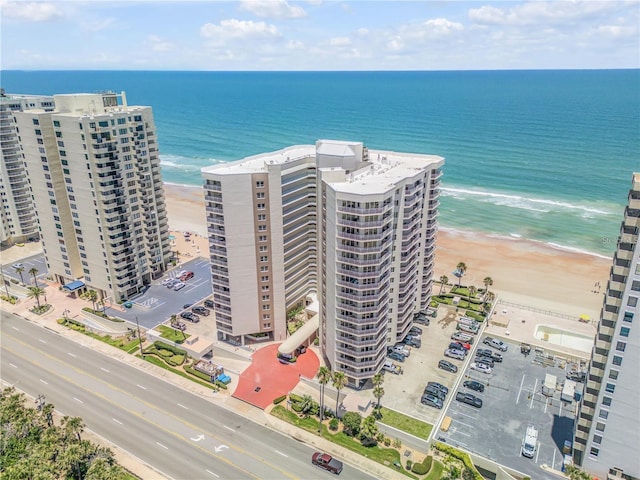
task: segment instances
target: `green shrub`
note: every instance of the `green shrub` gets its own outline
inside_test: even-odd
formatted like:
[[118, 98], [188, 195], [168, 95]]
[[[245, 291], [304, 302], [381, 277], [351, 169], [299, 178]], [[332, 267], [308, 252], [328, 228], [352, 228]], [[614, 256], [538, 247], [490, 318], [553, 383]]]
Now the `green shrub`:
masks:
[[0, 298], [5, 301], [7, 301], [11, 304], [14, 305], [17, 303], [18, 299], [17, 297], [12, 295], [10, 296], [2, 295]]
[[428, 455], [423, 461], [422, 463], [426, 468], [428, 473], [429, 470], [430, 471], [433, 461], [433, 459], [432, 455]]
[[476, 469], [472, 462], [469, 456], [465, 453], [457, 449], [439, 442], [434, 443], [434, 448], [442, 452], [450, 455], [458, 460], [462, 461], [465, 467], [473, 472], [474, 478], [476, 480], [483, 480], [483, 478]]
[[334, 431], [338, 430], [339, 424], [339, 420], [335, 417], [331, 419], [329, 423], [329, 429], [333, 431]]
[[414, 463], [411, 469], [412, 472], [416, 474], [421, 475], [425, 474], [429, 471], [428, 470], [424, 464], [420, 463]]
[[290, 394], [289, 395], [289, 399], [290, 399], [292, 403], [299, 403], [303, 401], [303, 397], [300, 396], [292, 393]]
[[192, 366], [187, 365], [183, 367], [185, 371], [197, 377], [206, 381], [211, 381], [211, 377], [205, 373], [199, 371], [194, 369]]
[[277, 405], [286, 399], [287, 395], [284, 395], [277, 397], [273, 400], [273, 404], [276, 405]]
[[222, 389], [227, 390], [227, 385], [222, 382], [218, 380], [217, 380], [213, 383], [217, 386]]
[[171, 362], [175, 364], [176, 365], [181, 365], [183, 364], [185, 360], [185, 356], [183, 355], [173, 355], [171, 358]]
[[155, 348], [159, 350], [163, 349], [168, 350], [177, 355], [182, 355], [186, 356], [187, 352], [174, 346], [161, 341], [155, 341], [153, 345], [154, 345]]
[[156, 349], [157, 353], [162, 357], [167, 358], [171, 357], [175, 354], [174, 353], [168, 350], [164, 349]]
[[301, 413], [302, 411], [302, 405], [299, 403], [292, 403], [291, 407], [293, 411], [297, 413]]

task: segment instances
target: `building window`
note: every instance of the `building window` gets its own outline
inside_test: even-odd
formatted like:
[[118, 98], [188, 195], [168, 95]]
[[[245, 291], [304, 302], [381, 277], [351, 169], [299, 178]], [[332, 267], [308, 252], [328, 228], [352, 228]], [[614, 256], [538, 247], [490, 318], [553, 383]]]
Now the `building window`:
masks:
[[263, 235], [262, 235], [260, 236], [259, 237], [259, 242], [266, 242], [267, 240], [267, 236]]
[[256, 181], [256, 188], [264, 188], [264, 181]]
[[626, 346], [626, 342], [618, 341], [616, 347], [616, 351], [623, 352], [625, 351]]
[[53, 123], [54, 127], [60, 127], [60, 122], [56, 120], [54, 120]]
[[256, 194], [256, 198], [259, 199], [264, 199], [265, 197], [265, 193], [263, 192], [259, 192]]
[[264, 292], [269, 291], [270, 288], [269, 285], [263, 285], [261, 288], [262, 291]]
[[638, 299], [637, 297], [629, 296], [627, 303], [627, 306], [634, 307], [638, 306], [637, 305]]
[[618, 377], [619, 371], [611, 369], [609, 373], [609, 378], [616, 380]]
[[39, 125], [39, 120], [35, 118], [33, 119], [32, 120], [34, 125]]
[[620, 334], [620, 336], [624, 337], [628, 337], [630, 332], [630, 328], [628, 327], [621, 327]]
[[269, 267], [267, 266], [261, 266], [260, 269], [261, 272], [267, 272], [269, 271]]
[[270, 305], [269, 304], [265, 304], [263, 305], [262, 306], [262, 310], [268, 310], [270, 309]]
[[270, 296], [268, 295], [262, 295], [262, 301], [266, 301], [270, 300]]
[[631, 312], [625, 312], [623, 319], [624, 321], [629, 322], [631, 323], [633, 319], [634, 314]]
[[260, 262], [267, 262], [268, 260], [268, 256], [260, 256]]
[[596, 430], [602, 432], [605, 430], [605, 424], [601, 422], [597, 422], [596, 425]]
[[261, 281], [263, 282], [267, 282], [269, 281], [269, 277], [268, 275], [266, 276], [261, 276]]
[[610, 397], [604, 396], [602, 402], [603, 405], [606, 406], [610, 406], [612, 402], [612, 398]]
[[623, 357], [615, 355], [614, 354], [612, 362], [614, 364], [612, 365], [620, 366], [622, 363]]
[[266, 246], [259, 246], [259, 251], [262, 252], [266, 252], [268, 251], [268, 247]]
[[265, 208], [265, 204], [263, 203], [258, 203], [257, 205], [257, 209], [260, 210], [264, 210]]
[[595, 434], [593, 438], [593, 443], [600, 445], [602, 441], [602, 436], [600, 435]]
[[614, 393], [615, 389], [615, 384], [609, 383], [607, 383], [606, 386], [605, 391], [608, 393]]
[[263, 326], [263, 328], [269, 328], [271, 327], [271, 323], [264, 323]]
[[608, 413], [610, 413], [606, 410], [602, 409], [599, 412], [599, 418], [606, 419], [608, 418]]
[[590, 450], [590, 455], [597, 457], [599, 453], [599, 448], [593, 447]]
[[266, 214], [259, 214], [258, 217], [258, 221], [266, 221]]
[[265, 225], [259, 225], [258, 227], [258, 231], [262, 232], [267, 231], [267, 226]]

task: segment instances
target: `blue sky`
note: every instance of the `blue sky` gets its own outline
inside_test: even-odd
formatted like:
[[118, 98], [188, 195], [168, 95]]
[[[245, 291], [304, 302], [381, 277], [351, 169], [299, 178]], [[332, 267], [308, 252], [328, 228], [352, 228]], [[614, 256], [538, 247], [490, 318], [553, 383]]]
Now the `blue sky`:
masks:
[[199, 70], [424, 70], [640, 68], [640, 1], [551, 1], [511, 2], [490, 0], [474, 2], [452, 1], [287, 1], [283, 0], [211, 1], [12, 1], [0, 0], [1, 38], [0, 66], [4, 69]]

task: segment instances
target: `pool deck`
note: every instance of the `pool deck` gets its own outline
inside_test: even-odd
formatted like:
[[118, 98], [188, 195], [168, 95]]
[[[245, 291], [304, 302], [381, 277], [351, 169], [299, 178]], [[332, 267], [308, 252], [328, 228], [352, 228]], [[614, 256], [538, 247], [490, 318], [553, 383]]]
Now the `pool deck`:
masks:
[[550, 312], [543, 313], [511, 305], [506, 306], [498, 304], [492, 317], [484, 333], [491, 336], [501, 337], [513, 341], [527, 343], [564, 356], [585, 359], [590, 358], [590, 352], [569, 348], [539, 339], [535, 335], [537, 327], [543, 325], [595, 339], [596, 331], [596, 324], [593, 319], [589, 323], [581, 322], [578, 318], [570, 319], [560, 315], [555, 315]]

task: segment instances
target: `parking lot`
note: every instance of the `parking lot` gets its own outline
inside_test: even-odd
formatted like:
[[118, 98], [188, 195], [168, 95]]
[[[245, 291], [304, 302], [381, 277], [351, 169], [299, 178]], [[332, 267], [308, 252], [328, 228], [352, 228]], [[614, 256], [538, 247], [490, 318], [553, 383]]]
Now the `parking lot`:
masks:
[[[549, 397], [542, 394], [541, 388], [546, 372], [556, 375], [559, 383], [564, 382], [565, 378], [562, 362], [556, 361], [553, 365], [546, 367], [535, 362], [536, 355], [533, 350], [527, 357], [520, 352], [519, 344], [507, 343], [510, 349], [502, 354], [504, 358], [502, 363], [496, 362], [490, 375], [465, 368], [458, 389], [450, 392], [448, 396], [452, 398], [445, 415], [452, 419], [447, 432], [439, 431], [434, 435], [437, 439], [495, 461], [537, 479], [546, 478], [551, 479], [556, 476], [540, 468], [542, 464], [561, 471], [563, 456], [562, 452], [565, 440], [571, 440], [575, 414], [576, 402], [567, 403], [560, 400], [560, 389]], [[520, 450], [528, 424], [534, 425], [538, 430], [538, 446], [532, 459], [522, 457]], [[457, 391], [472, 393], [483, 400], [482, 408], [476, 408], [454, 400]], [[476, 380], [486, 385], [483, 394], [462, 387], [463, 380]], [[489, 348], [481, 343], [475, 348]]]
[[[133, 305], [131, 308], [107, 308], [105, 313], [119, 317], [135, 324], [137, 316], [140, 325], [146, 328], [152, 328], [166, 321], [173, 314], [178, 314], [184, 310], [183, 306], [187, 304], [195, 305], [212, 294], [211, 278], [208, 259], [198, 257], [172, 270], [152, 284], [145, 293], [132, 301]], [[194, 277], [186, 281], [187, 286], [178, 291], [165, 287], [160, 283], [166, 278], [174, 278], [180, 270], [194, 271]]]
[[44, 281], [46, 277], [48, 269], [47, 268], [44, 254], [40, 253], [11, 263], [3, 264], [2, 267], [2, 273], [7, 278], [12, 278], [21, 282], [21, 277], [14, 267], [17, 264], [21, 264], [24, 269], [22, 272], [22, 278], [27, 286], [34, 285], [33, 275], [28, 272], [34, 267], [38, 272], [36, 276], [38, 278], [40, 287], [44, 287]]

